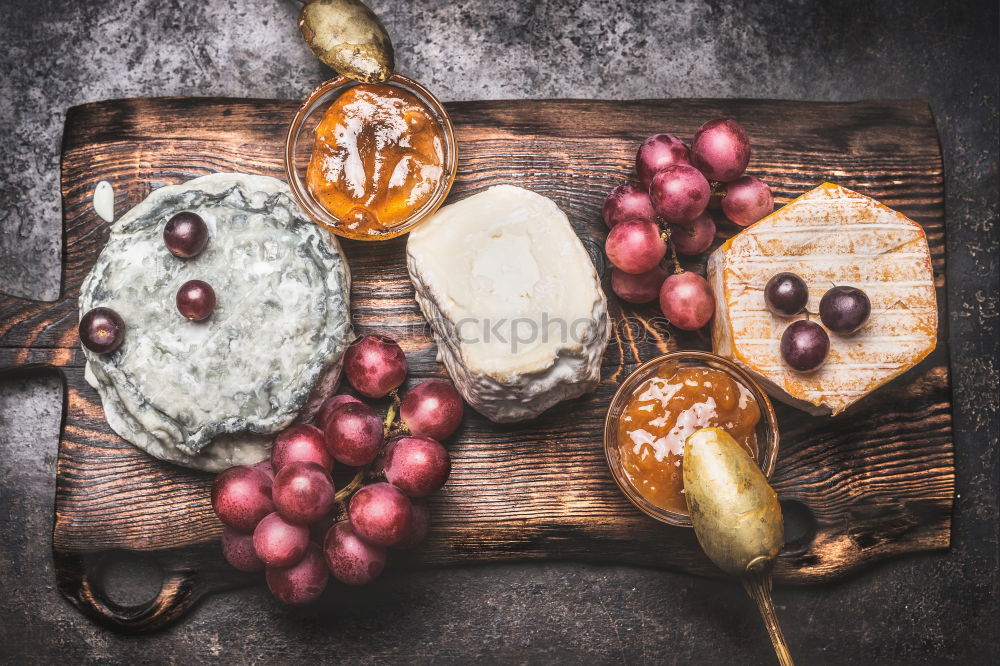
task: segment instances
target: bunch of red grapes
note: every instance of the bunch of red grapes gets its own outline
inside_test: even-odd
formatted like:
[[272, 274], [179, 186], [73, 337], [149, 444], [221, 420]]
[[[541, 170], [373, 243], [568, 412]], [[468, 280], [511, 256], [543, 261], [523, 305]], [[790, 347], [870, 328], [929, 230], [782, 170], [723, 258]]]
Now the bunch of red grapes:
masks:
[[[286, 604], [305, 604], [317, 599], [326, 587], [330, 573], [344, 584], [357, 585], [371, 582], [384, 570], [388, 548], [411, 549], [425, 537], [430, 519], [425, 498], [442, 487], [451, 472], [450, 456], [441, 442], [459, 427], [465, 406], [452, 384], [439, 380], [427, 380], [406, 393], [400, 402], [397, 390], [405, 380], [408, 368], [404, 353], [396, 342], [384, 336], [364, 336], [349, 347], [344, 356], [344, 374], [357, 393], [366, 398], [392, 397], [384, 420], [372, 407], [350, 394], [330, 396], [319, 410], [314, 425], [294, 425], [275, 439], [270, 459], [253, 466], [237, 466], [223, 471], [214, 482], [211, 495], [213, 509], [225, 526], [221, 546], [228, 563], [244, 572], [266, 571], [266, 581], [273, 595]], [[335, 464], [356, 468], [353, 479], [337, 492], [332, 475]]]
[[[707, 281], [700, 275], [682, 270], [677, 254], [692, 256], [705, 252], [715, 239], [716, 225], [709, 208], [720, 208], [728, 219], [740, 226], [750, 225], [773, 211], [773, 200], [769, 185], [752, 176], [744, 175], [750, 156], [750, 144], [745, 130], [732, 119], [721, 118], [708, 121], [699, 128], [689, 146], [672, 134], [658, 134], [648, 137], [639, 148], [636, 159], [636, 171], [640, 182], [620, 185], [611, 191], [603, 206], [603, 218], [609, 229], [605, 249], [613, 266], [611, 284], [613, 291], [625, 301], [638, 304], [658, 299], [662, 311], [674, 326], [684, 330], [696, 330], [706, 325], [714, 314], [715, 301]], [[669, 246], [671, 250], [672, 274], [663, 266]]]

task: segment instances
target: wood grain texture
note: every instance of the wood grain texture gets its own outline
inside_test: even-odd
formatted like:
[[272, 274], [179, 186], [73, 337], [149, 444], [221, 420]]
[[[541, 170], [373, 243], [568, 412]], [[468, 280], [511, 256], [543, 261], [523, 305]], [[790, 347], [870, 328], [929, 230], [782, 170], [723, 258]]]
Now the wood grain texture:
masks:
[[[836, 418], [814, 417], [778, 404], [782, 443], [773, 482], [781, 499], [800, 503], [816, 529], [786, 551], [774, 572], [778, 582], [800, 584], [830, 581], [887, 556], [948, 547], [954, 480], [944, 287], [945, 254], [942, 163], [934, 121], [921, 101], [865, 102], [850, 104], [696, 100], [609, 102], [565, 100], [450, 103], [461, 152], [452, 201], [499, 183], [515, 183], [553, 198], [566, 212], [608, 284], [599, 209], [608, 190], [628, 178], [640, 140], [664, 129], [689, 138], [704, 120], [724, 114], [745, 125], [754, 143], [749, 172], [769, 182], [780, 205], [826, 179], [860, 191], [908, 215], [926, 229], [938, 287], [940, 346], [923, 363]], [[156, 461], [122, 441], [107, 427], [96, 392], [85, 383], [76, 333], [78, 288], [106, 241], [108, 228], [91, 209], [91, 192], [100, 179], [113, 183], [118, 216], [158, 187], [217, 171], [241, 171], [284, 177], [280, 156], [285, 127], [298, 104], [290, 101], [170, 98], [110, 101], [69, 109], [63, 143], [62, 184], [65, 244], [62, 298], [53, 304], [0, 298], [0, 368], [61, 367], [66, 380], [66, 412], [57, 465], [56, 523], [53, 538], [60, 589], [94, 619], [127, 631], [147, 631], [170, 623], [213, 587], [192, 582], [216, 577], [222, 558], [212, 544], [221, 529], [207, 502], [211, 477]], [[673, 348], [708, 348], [706, 335], [675, 333], [653, 307], [625, 307], [610, 298], [615, 325], [597, 392], [562, 404], [528, 423], [497, 426], [468, 410], [461, 429], [448, 444], [455, 465], [446, 488], [432, 499], [433, 529], [422, 549], [395, 560], [397, 566], [433, 566], [494, 561], [561, 559], [667, 567], [714, 576], [689, 529], [664, 527], [633, 508], [615, 487], [604, 459], [601, 437], [605, 409], [616, 387], [639, 362]], [[381, 243], [343, 243], [353, 272], [352, 305], [357, 331], [397, 337], [409, 356], [412, 382], [444, 374], [405, 271], [403, 238]], [[150, 609], [115, 609], [87, 581], [94, 557], [123, 550], [157, 552], [173, 577]], [[739, 229], [725, 222], [720, 225], [716, 245]]]

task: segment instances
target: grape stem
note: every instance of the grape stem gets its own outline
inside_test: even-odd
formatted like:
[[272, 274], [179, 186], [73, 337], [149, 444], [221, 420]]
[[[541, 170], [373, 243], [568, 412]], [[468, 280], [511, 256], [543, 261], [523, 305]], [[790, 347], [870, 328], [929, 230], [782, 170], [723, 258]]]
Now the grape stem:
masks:
[[337, 523], [349, 520], [349, 512], [346, 504], [342, 501], [336, 503], [336, 511], [334, 517], [334, 523]]
[[392, 435], [393, 436], [403, 434], [410, 434], [409, 428], [399, 418], [401, 401], [398, 394], [398, 389], [394, 389], [390, 394], [392, 401], [388, 409], [384, 422], [384, 436], [387, 438]]
[[[661, 223], [661, 232], [660, 237], [667, 245], [671, 252], [671, 257], [669, 261], [673, 264], [673, 274], [682, 274], [684, 271], [680, 264], [675, 245], [671, 239], [672, 231], [668, 225]], [[665, 263], [663, 267], [666, 272], [668, 270]]]
[[387, 410], [386, 416], [384, 420], [384, 435], [388, 435], [391, 431], [401, 403], [398, 393], [398, 389], [394, 389], [390, 392], [391, 402]]
[[725, 198], [727, 195], [727, 191], [724, 184], [719, 181], [709, 181], [710, 185], [710, 196], [718, 196], [721, 198]]
[[369, 470], [370, 464], [358, 469], [358, 470], [348, 485], [344, 487], [336, 493], [334, 499], [342, 504], [361, 486]]

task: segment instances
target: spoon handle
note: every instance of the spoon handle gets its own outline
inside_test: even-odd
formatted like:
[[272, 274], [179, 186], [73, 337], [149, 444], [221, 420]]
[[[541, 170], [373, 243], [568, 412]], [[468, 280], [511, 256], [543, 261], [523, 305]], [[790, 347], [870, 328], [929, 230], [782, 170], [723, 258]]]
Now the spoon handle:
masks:
[[769, 572], [764, 574], [748, 574], [742, 580], [748, 595], [755, 601], [770, 638], [780, 666], [795, 666], [774, 610], [771, 592], [771, 577]]

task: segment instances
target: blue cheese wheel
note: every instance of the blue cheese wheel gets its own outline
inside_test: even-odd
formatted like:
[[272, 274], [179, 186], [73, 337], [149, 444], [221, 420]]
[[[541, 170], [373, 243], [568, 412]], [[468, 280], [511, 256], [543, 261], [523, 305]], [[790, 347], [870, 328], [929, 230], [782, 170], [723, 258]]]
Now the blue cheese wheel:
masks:
[[[211, 471], [264, 459], [273, 436], [300, 417], [309, 417], [337, 383], [343, 352], [352, 339], [349, 305], [349, 270], [336, 238], [312, 223], [300, 212], [282, 180], [239, 174], [214, 174], [157, 190], [113, 225], [108, 242], [81, 288], [80, 314], [99, 306], [110, 307], [122, 317], [127, 328], [123, 345], [113, 354], [101, 355], [85, 349], [87, 379], [99, 392], [109, 425], [125, 439], [159, 459]], [[162, 241], [165, 223], [181, 210], [197, 213], [207, 224], [210, 239], [204, 251], [190, 260], [174, 257]], [[174, 300], [180, 285], [195, 278], [213, 286], [218, 302], [212, 315], [203, 322], [191, 322], [179, 313]]]

